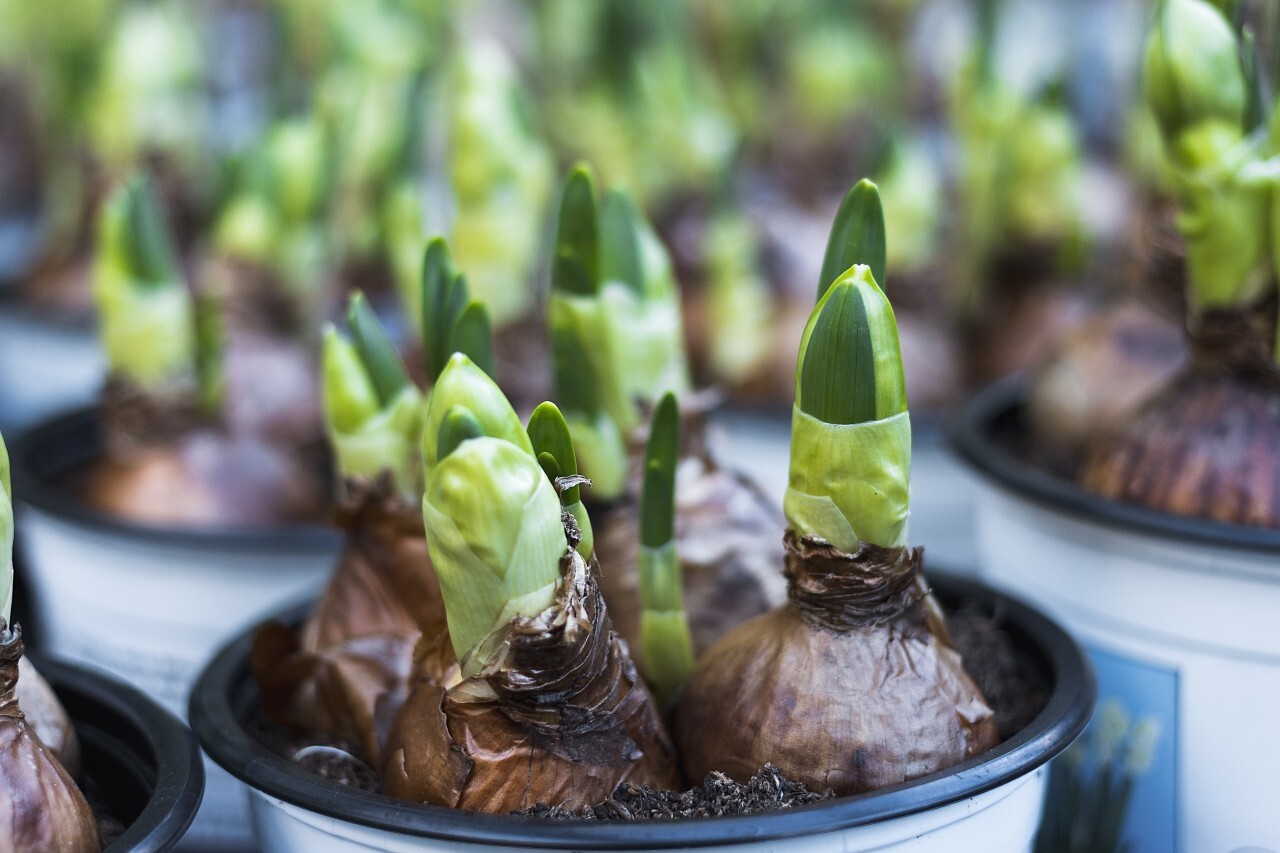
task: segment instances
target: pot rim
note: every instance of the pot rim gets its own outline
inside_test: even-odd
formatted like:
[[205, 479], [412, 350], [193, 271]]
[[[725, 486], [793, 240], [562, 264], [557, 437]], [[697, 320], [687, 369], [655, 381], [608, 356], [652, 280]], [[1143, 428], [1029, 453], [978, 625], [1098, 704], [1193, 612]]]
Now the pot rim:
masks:
[[[156, 772], [152, 795], [141, 813], [104, 853], [156, 853], [172, 849], [192, 824], [203, 798], [205, 783], [204, 768], [198, 743], [190, 730], [174, 715], [132, 686], [89, 668], [32, 654], [31, 658], [39, 671], [61, 698], [68, 695], [113, 718], [109, 728], [127, 728], [145, 742], [152, 754], [143, 758], [154, 761]], [[72, 721], [78, 727], [86, 722], [81, 715], [72, 714]]]
[[[947, 597], [972, 598], [999, 605], [1002, 616], [1039, 650], [1053, 676], [1053, 688], [1044, 709], [1021, 732], [984, 754], [939, 772], [878, 791], [766, 814], [620, 823], [553, 821], [542, 818], [492, 815], [402, 801], [380, 794], [357, 791], [310, 774], [254, 740], [241, 723], [242, 713], [256, 691], [248, 684], [252, 630], [242, 634], [221, 649], [198, 678], [190, 697], [189, 719], [207, 754], [226, 771], [267, 796], [329, 818], [413, 837], [534, 849], [563, 848], [592, 851], [683, 848], [765, 841], [839, 831], [923, 812], [980, 795], [1033, 772], [1067, 747], [1079, 735], [1091, 717], [1097, 693], [1093, 673], [1079, 646], [1062, 628], [1028, 605], [986, 585], [930, 570], [931, 584]], [[276, 617], [287, 624], [298, 624], [309, 611], [310, 603], [293, 606]]]
[[991, 438], [991, 426], [996, 419], [1027, 406], [1029, 386], [1025, 376], [1015, 375], [993, 383], [975, 394], [954, 419], [950, 433], [951, 446], [959, 457], [984, 478], [1044, 507], [1129, 533], [1137, 532], [1161, 538], [1220, 548], [1274, 554], [1280, 551], [1280, 530], [1242, 525], [1178, 515], [1109, 499], [1087, 491], [1074, 483], [1049, 473], [1012, 454]]
[[317, 524], [290, 524], [264, 528], [213, 526], [208, 527], [151, 525], [117, 518], [89, 507], [67, 489], [59, 486], [54, 479], [86, 465], [102, 451], [101, 407], [96, 404], [53, 416], [23, 431], [10, 446], [15, 502], [36, 509], [59, 520], [100, 533], [139, 540], [153, 544], [204, 551], [242, 552], [246, 551], [319, 555], [332, 553], [341, 545], [341, 533], [335, 529]]

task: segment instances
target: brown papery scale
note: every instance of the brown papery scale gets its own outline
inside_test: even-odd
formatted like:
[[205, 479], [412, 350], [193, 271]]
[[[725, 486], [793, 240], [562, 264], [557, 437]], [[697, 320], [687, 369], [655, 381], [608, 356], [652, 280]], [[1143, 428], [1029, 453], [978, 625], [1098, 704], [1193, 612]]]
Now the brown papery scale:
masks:
[[[731, 628], [780, 604], [786, 597], [785, 582], [776, 569], [784, 555], [780, 540], [787, 524], [780, 509], [744, 476], [720, 466], [708, 450], [702, 414], [693, 407], [682, 408], [682, 457], [677, 469], [675, 541], [683, 579], [683, 593], [696, 655], [703, 653]], [[595, 528], [595, 549], [601, 564], [599, 583], [615, 628], [633, 650], [640, 648], [640, 605], [638, 585], [639, 502], [630, 497], [606, 512]], [[642, 465], [643, 443], [632, 459]]]
[[260, 527], [283, 523], [316, 521], [322, 517], [326, 490], [314, 459], [303, 452], [275, 446], [253, 435], [236, 431], [202, 414], [192, 400], [182, 392], [161, 396], [144, 393], [122, 380], [110, 380], [105, 391], [103, 409], [107, 451], [84, 485], [84, 498], [93, 508], [131, 521], [161, 525]]
[[1280, 372], [1271, 356], [1275, 338], [1275, 297], [1247, 309], [1205, 311], [1190, 330], [1191, 359], [1184, 369], [1122, 425], [1096, 436], [1087, 447], [1078, 477], [1082, 486], [1105, 497], [1180, 515], [1246, 525], [1280, 527]]
[[267, 715], [308, 740], [343, 743], [371, 766], [377, 766], [392, 723], [407, 695], [414, 648], [424, 629], [443, 635], [447, 628], [438, 579], [430, 561], [420, 507], [402, 498], [389, 472], [375, 480], [349, 478], [336, 520], [347, 534], [342, 556], [314, 610], [298, 632], [277, 623], [266, 625], [255, 634], [252, 661]]
[[1085, 444], [1096, 431], [1115, 428], [1165, 385], [1186, 361], [1186, 347], [1181, 326], [1134, 299], [1109, 305], [1062, 340], [1033, 374], [1027, 411], [1035, 458], [1054, 470], [1075, 474]]
[[4, 620], [0, 618], [0, 848], [15, 851], [58, 851], [62, 853], [102, 850], [95, 818], [79, 789], [51, 751], [40, 739], [22, 711], [18, 700], [19, 664], [24, 649], [19, 626], [8, 631]]
[[770, 763], [811, 790], [850, 795], [921, 777], [984, 752], [999, 741], [994, 715], [964, 669], [920, 572], [921, 548], [883, 548], [863, 542], [855, 555], [841, 552], [820, 539], [786, 534], [789, 602], [733, 630], [704, 655], [677, 703], [676, 736], [686, 776], [697, 779], [717, 770], [742, 782]]
[[668, 789], [679, 787], [675, 754], [651, 694], [642, 682], [623, 642], [612, 629], [606, 606], [585, 561], [571, 549], [562, 560], [564, 574], [555, 604], [535, 617], [517, 617], [490, 636], [491, 657], [478, 673], [464, 679], [437, 654], [438, 638], [424, 638], [418, 659], [418, 678], [391, 734], [383, 770], [384, 789], [390, 795], [419, 802], [501, 814], [550, 802], [576, 809], [608, 798], [622, 782]]

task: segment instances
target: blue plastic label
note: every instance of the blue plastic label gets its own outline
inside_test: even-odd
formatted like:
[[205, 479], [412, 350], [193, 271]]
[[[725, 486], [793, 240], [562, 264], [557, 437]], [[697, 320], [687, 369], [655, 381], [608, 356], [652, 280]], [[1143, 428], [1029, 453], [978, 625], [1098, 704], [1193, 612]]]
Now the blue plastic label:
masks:
[[1053, 761], [1045, 813], [1035, 849], [1037, 853], [1165, 853], [1177, 850], [1177, 779], [1178, 672], [1096, 648], [1088, 648], [1098, 679], [1098, 706], [1090, 726], [1070, 749]]

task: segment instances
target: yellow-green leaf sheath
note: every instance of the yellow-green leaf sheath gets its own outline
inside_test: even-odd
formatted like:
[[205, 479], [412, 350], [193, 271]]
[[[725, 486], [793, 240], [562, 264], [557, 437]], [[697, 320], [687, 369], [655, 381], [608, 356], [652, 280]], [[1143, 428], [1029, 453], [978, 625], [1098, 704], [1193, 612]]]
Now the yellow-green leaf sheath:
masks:
[[695, 663], [692, 639], [681, 593], [681, 572], [675, 541], [659, 547], [640, 546], [637, 556], [640, 585], [642, 658], [646, 675], [652, 684], [661, 704], [666, 706], [693, 671]]
[[845, 552], [855, 552], [860, 540], [886, 547], [905, 545], [909, 510], [909, 482], [911, 447], [910, 419], [906, 412], [879, 420], [856, 424], [832, 425], [818, 420], [794, 406], [793, 411], [789, 482], [784, 499], [784, 511], [790, 527], [797, 533], [820, 536]]
[[552, 605], [561, 573], [560, 562], [568, 548], [562, 524], [559, 497], [530, 453], [502, 439], [485, 436], [465, 441], [430, 471], [423, 507], [429, 550], [441, 583], [451, 640], [465, 676], [481, 668], [486, 662], [474, 653], [485, 637], [517, 615], [533, 616]]

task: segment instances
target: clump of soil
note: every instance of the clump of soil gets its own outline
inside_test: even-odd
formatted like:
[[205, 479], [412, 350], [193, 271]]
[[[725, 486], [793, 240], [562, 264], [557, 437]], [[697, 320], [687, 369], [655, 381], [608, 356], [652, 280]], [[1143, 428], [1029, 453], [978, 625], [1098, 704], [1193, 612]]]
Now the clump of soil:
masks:
[[541, 804], [512, 814], [566, 820], [622, 820], [627, 821], [751, 814], [793, 808], [833, 798], [830, 792], [812, 792], [802, 783], [790, 780], [771, 764], [767, 765], [743, 785], [718, 772], [708, 774], [701, 785], [684, 792], [665, 791], [624, 783], [618, 786], [610, 798], [598, 804], [574, 810]]

